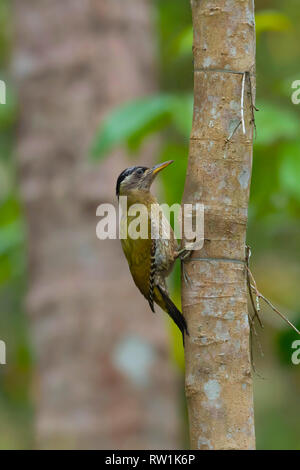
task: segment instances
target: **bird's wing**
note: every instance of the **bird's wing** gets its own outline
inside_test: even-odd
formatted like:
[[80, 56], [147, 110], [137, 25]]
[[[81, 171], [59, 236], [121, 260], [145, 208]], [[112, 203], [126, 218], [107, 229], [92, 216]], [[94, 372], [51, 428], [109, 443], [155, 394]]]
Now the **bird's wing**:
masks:
[[[124, 253], [127, 259], [130, 270], [134, 281], [136, 285], [148, 301], [153, 312], [154, 311], [153, 296], [155, 270], [155, 263], [156, 241], [149, 236], [145, 239], [139, 238], [133, 239], [128, 236], [126, 238], [122, 239], [121, 242]], [[151, 224], [149, 220], [149, 232]]]

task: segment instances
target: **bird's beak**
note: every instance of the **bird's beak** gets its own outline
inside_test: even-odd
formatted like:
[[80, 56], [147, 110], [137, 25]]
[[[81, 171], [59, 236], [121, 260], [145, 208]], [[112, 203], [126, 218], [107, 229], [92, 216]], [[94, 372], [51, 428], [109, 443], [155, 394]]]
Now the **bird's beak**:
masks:
[[173, 160], [172, 160], [156, 165], [151, 169], [152, 175], [156, 175], [155, 176], [162, 170], [168, 166], [173, 163]]

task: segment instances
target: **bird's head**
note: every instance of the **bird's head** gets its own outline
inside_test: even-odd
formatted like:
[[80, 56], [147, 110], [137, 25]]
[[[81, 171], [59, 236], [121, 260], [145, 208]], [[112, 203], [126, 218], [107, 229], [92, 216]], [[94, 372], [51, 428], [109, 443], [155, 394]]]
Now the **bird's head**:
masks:
[[118, 178], [116, 188], [116, 193], [119, 198], [120, 195], [124, 196], [129, 195], [131, 191], [138, 190], [148, 192], [150, 189], [151, 185], [158, 173], [172, 163], [174, 162], [172, 160], [156, 165], [151, 168], [140, 166], [136, 166], [128, 168], [121, 173]]

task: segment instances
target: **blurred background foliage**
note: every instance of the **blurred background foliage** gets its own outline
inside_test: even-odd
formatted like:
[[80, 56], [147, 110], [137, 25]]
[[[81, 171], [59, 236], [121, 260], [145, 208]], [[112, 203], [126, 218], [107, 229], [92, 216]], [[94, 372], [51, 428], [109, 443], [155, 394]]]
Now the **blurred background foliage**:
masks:
[[[256, 114], [257, 135], [254, 148], [254, 161], [249, 215], [248, 242], [252, 248], [252, 268], [260, 290], [285, 312], [296, 325], [300, 328], [300, 301], [298, 293], [300, 274], [300, 158], [300, 105], [294, 105], [291, 100], [293, 80], [300, 79], [300, 12], [298, 0], [256, 0], [257, 48], [257, 106], [259, 110]], [[180, 0], [153, 0], [155, 8], [157, 55], [159, 74], [159, 92], [121, 105], [103, 121], [92, 145], [91, 155], [96, 162], [109, 157], [110, 150], [117, 146], [127, 146], [129, 158], [143, 148], [144, 141], [154, 135], [159, 143], [156, 161], [172, 159], [176, 162], [162, 177], [161, 199], [169, 203], [180, 202], [183, 190], [192, 115], [192, 99], [193, 76], [191, 15], [189, 2]], [[0, 106], [0, 337], [7, 345], [8, 364], [0, 367], [0, 448], [22, 448], [31, 446], [31, 428], [33, 417], [29, 395], [30, 372], [32, 367], [32, 357], [24, 312], [24, 290], [26, 286], [26, 242], [24, 218], [19, 201], [14, 157], [15, 145], [14, 134], [17, 117], [17, 98], [9, 88], [6, 106]], [[262, 316], [265, 327], [254, 339], [254, 352], [256, 366], [264, 378], [255, 377], [255, 403], [257, 446], [262, 449], [300, 449], [300, 367], [291, 364], [291, 344], [298, 336], [268, 309], [263, 308]], [[0, 0], [0, 78], [10, 82], [8, 73], [11, 50], [11, 20], [8, 0]], [[183, 358], [180, 338], [170, 325], [173, 360], [183, 369]], [[178, 265], [172, 280], [175, 297], [180, 300], [180, 274]]]
[[0, 339], [6, 342], [6, 356], [7, 364], [0, 366], [0, 448], [25, 448], [31, 445], [31, 431], [32, 415], [29, 394], [30, 373], [32, 365], [26, 318], [25, 319], [23, 296], [26, 284], [25, 226], [22, 211], [19, 200], [14, 157], [15, 141], [14, 135], [18, 112], [17, 107], [17, 98], [10, 86], [9, 67], [12, 39], [12, 20], [9, 1], [0, 0], [0, 79], [5, 81], [7, 87], [6, 94], [6, 105], [0, 105], [0, 313]]

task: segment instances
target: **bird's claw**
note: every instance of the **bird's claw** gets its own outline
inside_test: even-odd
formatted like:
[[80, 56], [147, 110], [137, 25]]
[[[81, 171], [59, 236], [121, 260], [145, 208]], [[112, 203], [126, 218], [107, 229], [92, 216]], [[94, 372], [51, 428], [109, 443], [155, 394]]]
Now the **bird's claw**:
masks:
[[185, 269], [184, 264], [182, 264], [182, 273], [185, 284], [190, 285], [192, 285], [192, 279], [190, 277], [187, 273]]
[[183, 261], [187, 260], [191, 255], [192, 254], [192, 250], [184, 248], [180, 250], [179, 250], [176, 257]]

